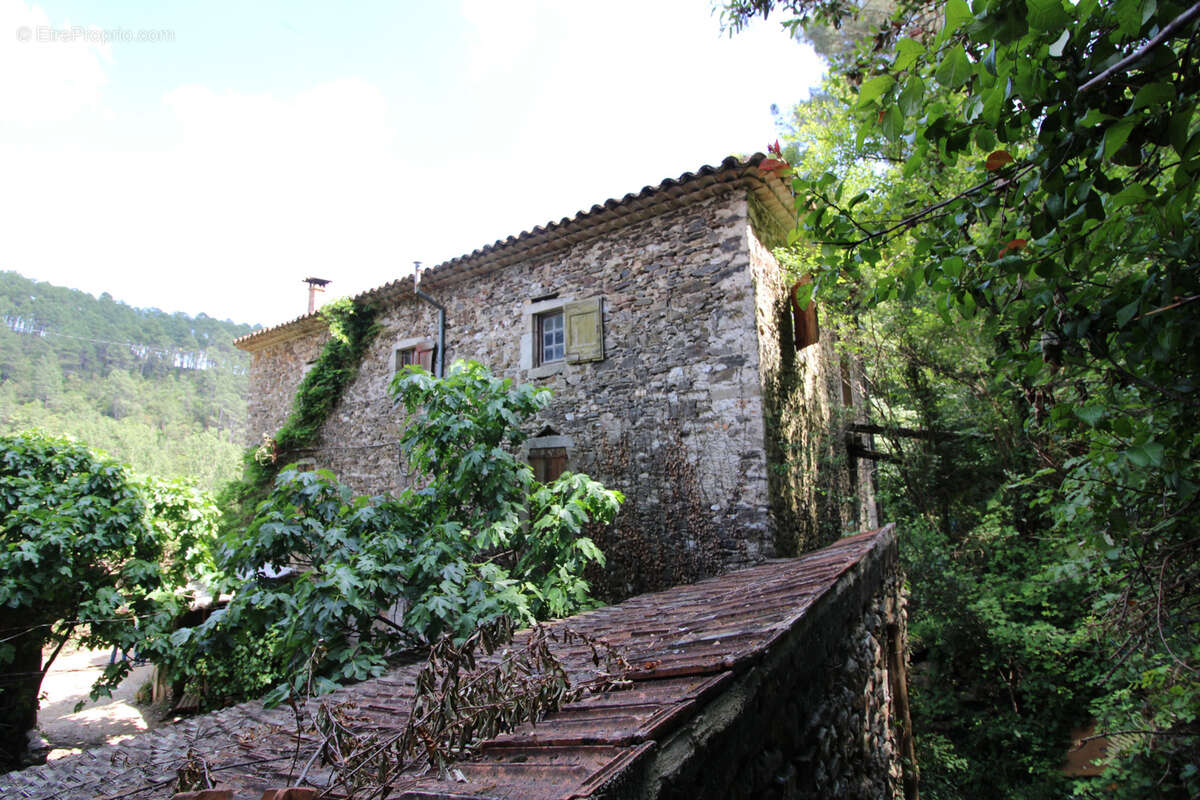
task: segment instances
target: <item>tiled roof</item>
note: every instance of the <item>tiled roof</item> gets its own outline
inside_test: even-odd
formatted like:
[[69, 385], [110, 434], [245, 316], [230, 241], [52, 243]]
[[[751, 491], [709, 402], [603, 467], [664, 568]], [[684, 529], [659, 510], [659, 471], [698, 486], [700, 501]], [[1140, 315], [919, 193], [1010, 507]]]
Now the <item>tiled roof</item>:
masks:
[[[730, 156], [716, 166], [708, 165], [616, 199], [609, 199], [588, 209], [490, 244], [426, 270], [422, 273], [421, 284], [425, 289], [448, 285], [573, 243], [589, 236], [624, 225], [677, 203], [681, 198], [711, 193], [724, 186], [739, 185], [755, 195], [767, 210], [783, 225], [790, 228], [795, 216], [790, 184], [775, 172], [758, 169], [768, 156], [758, 152], [745, 160]], [[277, 341], [315, 330], [321, 319], [318, 311], [241, 337], [233, 343], [244, 350], [253, 351]], [[412, 293], [412, 277], [404, 277], [356, 295], [354, 301], [377, 301]]]
[[[685, 723], [695, 719], [738, 676], [767, 657], [802, 626], [806, 615], [821, 599], [851, 587], [867, 570], [868, 557], [894, 552], [895, 535], [890, 527], [851, 537], [801, 558], [769, 561], [746, 570], [632, 599], [569, 619], [571, 629], [606, 640], [638, 668], [629, 688], [588, 696], [539, 722], [485, 742], [476, 758], [456, 764], [466, 782], [445, 782], [428, 775], [398, 790], [392, 797], [525, 798], [579, 798], [601, 792]], [[264, 789], [289, 786], [297, 750], [292, 710], [249, 703], [145, 733], [119, 745], [105, 747], [0, 778], [0, 796], [26, 800], [93, 799], [118, 795], [128, 799], [169, 797], [172, 780], [190, 746], [203, 755], [220, 788], [234, 789], [234, 797], [257, 797]], [[400, 731], [406, 723], [418, 665], [412, 665], [326, 696], [331, 702], [352, 701], [359, 730], [385, 735]], [[591, 649], [582, 644], [554, 648], [575, 681], [592, 677]], [[318, 744], [311, 734], [299, 743], [303, 762]]]

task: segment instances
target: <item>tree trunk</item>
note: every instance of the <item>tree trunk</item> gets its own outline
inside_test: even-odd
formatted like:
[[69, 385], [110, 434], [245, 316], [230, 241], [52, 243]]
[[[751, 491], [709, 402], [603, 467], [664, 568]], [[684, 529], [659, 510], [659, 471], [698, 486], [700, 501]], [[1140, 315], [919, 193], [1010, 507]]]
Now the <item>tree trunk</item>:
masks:
[[[39, 631], [22, 635], [8, 642], [14, 649], [12, 660], [3, 666], [0, 672], [0, 771], [18, 769], [27, 764], [28, 746], [27, 732], [36, 726], [39, 692], [42, 679], [42, 638], [36, 635]], [[0, 630], [19, 629], [22, 623], [4, 614], [0, 619]]]

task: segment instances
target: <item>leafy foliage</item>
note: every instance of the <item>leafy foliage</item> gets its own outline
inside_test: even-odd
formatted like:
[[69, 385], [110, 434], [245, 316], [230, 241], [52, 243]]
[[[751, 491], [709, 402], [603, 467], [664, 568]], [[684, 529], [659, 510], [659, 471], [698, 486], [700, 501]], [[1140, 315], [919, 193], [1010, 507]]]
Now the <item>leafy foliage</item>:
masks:
[[1004, 519], [1007, 509], [997, 502], [992, 513], [963, 535], [950, 538], [919, 517], [906, 519], [905, 568], [913, 586], [910, 640], [914, 653], [913, 708], [924, 794], [934, 798], [1011, 796], [1055, 798], [1070, 793], [1070, 781], [1061, 771], [1072, 730], [1086, 717], [1086, 706], [1096, 691], [1091, 685], [1101, 677], [1094, 639], [1087, 626], [1090, 601], [1086, 572], [1071, 564], [1059, 540], [1030, 541]]
[[378, 330], [374, 322], [375, 310], [369, 306], [355, 303], [347, 298], [324, 305], [319, 312], [329, 325], [330, 337], [317, 361], [304, 377], [297, 391], [292, 412], [274, 437], [278, 457], [286, 459], [296, 449], [310, 444], [344, 390], [356, 373], [362, 357]]
[[[488, 564], [505, 566], [521, 584], [523, 612], [516, 607], [506, 612], [520, 620], [568, 615], [586, 604], [588, 587], [581, 574], [589, 562], [603, 563], [603, 556], [589, 538], [578, 535], [587, 522], [608, 523], [615, 515], [624, 497], [581, 474], [566, 472], [550, 484], [536, 482], [531, 468], [514, 454], [527, 436], [519, 426], [549, 402], [549, 391], [526, 385], [514, 387], [509, 379], [494, 378], [480, 363], [456, 362], [443, 380], [415, 368], [396, 377], [392, 389], [412, 418], [400, 444], [410, 465], [428, 476], [431, 482], [412, 499], [430, 504], [421, 510], [449, 541], [461, 539], [472, 552], [497, 554]], [[475, 627], [476, 619], [455, 615], [456, 624], [430, 608], [428, 617], [435, 630], [448, 629], [464, 635]], [[430, 573], [441, 573], [451, 552], [425, 554]], [[427, 634], [423, 613], [419, 612], [421, 634]]]
[[322, 307], [320, 313], [329, 325], [330, 336], [316, 361], [304, 376], [294, 398], [291, 412], [279, 430], [259, 447], [243, 453], [243, 477], [239, 480], [229, 482], [221, 491], [221, 502], [225, 510], [223, 526], [228, 530], [247, 527], [253, 519], [256, 507], [267, 495], [281, 466], [288, 463], [305, 447], [310, 445], [344, 391], [356, 374], [363, 355], [378, 331], [374, 308], [342, 298]]
[[136, 479], [135, 484], [146, 507], [146, 521], [160, 549], [159, 560], [162, 573], [170, 586], [184, 586], [190, 581], [211, 582], [215, 577], [215, 561], [213, 548], [217, 535], [219, 512], [210, 494], [190, 482], [150, 476]]
[[[216, 510], [191, 487], [157, 480], [138, 485], [121, 465], [93, 454], [80, 444], [34, 432], [0, 437], [0, 656], [0, 705], [4, 710], [0, 742], [5, 764], [16, 764], [25, 746], [24, 735], [35, 719], [39, 683], [62, 646], [72, 637], [86, 646], [113, 646], [128, 652], [141, 645], [185, 606], [186, 598], [173, 592], [206, 556], [206, 541], [213, 529]], [[108, 666], [93, 688], [93, 695], [106, 694], [130, 671], [129, 661], [119, 661]], [[42, 649], [52, 645], [54, 653], [43, 662]]]
[[603, 555], [580, 531], [585, 523], [611, 521], [622, 497], [584, 476], [566, 473], [550, 485], [535, 482], [531, 468], [512, 453], [525, 437], [518, 427], [547, 402], [547, 392], [492, 377], [481, 365], [458, 363], [440, 380], [415, 367], [398, 377], [392, 388], [411, 415], [402, 442], [410, 465], [424, 473], [427, 484], [394, 497], [356, 497], [327, 471], [283, 470], [248, 530], [230, 533], [221, 559], [227, 574], [237, 576], [233, 601], [198, 628], [178, 630], [171, 642], [181, 649], [172, 663], [185, 674], [194, 653], [232, 652], [240, 635], [276, 638], [277, 679], [288, 678], [271, 697], [278, 701], [294, 690], [322, 692], [345, 680], [359, 680], [383, 672], [390, 657], [416, 642], [432, 641], [444, 633], [462, 639], [480, 626], [506, 616], [524, 623], [540, 617], [567, 614], [588, 604], [588, 586], [581, 573]]
[[[998, 440], [993, 463], [1013, 472], [1013, 491], [1000, 497], [1026, 546], [1041, 554], [1030, 578], [1078, 570], [1108, 664], [1088, 677], [1100, 686], [1092, 706], [1104, 731], [1118, 732], [1107, 779], [1125, 796], [1196, 793], [1200, 729], [1196, 604], [1197, 552], [1198, 341], [1193, 304], [1200, 298], [1196, 192], [1200, 143], [1196, 111], [1200, 74], [1195, 65], [1200, 13], [1181, 2], [956, 1], [947, 4], [901, 3], [894, 18], [839, 66], [834, 94], [852, 134], [836, 152], [870, 153], [874, 166], [853, 171], [797, 169], [795, 185], [803, 223], [796, 236], [817, 247], [796, 257], [815, 274], [821, 295], [862, 316], [900, 307], [939, 317], [946, 330], [971, 331], [988, 366], [972, 394], [995, 397], [993, 413], [1026, 449], [1022, 455]], [[726, 18], [735, 25], [777, 7], [789, 10], [795, 28], [834, 22], [855, 9], [838, 1], [732, 2]], [[1083, 700], [1091, 696], [1083, 677], [1030, 661], [1030, 671]], [[997, 600], [1010, 594], [1002, 577], [970, 559], [967, 563]], [[927, 355], [938, 346], [918, 340], [910, 355]], [[916, 391], [923, 366], [899, 383]], [[906, 393], [910, 413], [921, 397]], [[791, 151], [804, 163], [815, 153]], [[1070, 608], [1062, 597], [1045, 601]]]
[[[9, 384], [0, 385], [0, 431], [14, 433], [33, 428], [83, 441], [131, 467], [134, 472], [179, 480], [193, 480], [205, 490], [214, 491], [239, 474], [244, 437], [244, 396], [229, 400], [243, 409], [241, 420], [230, 422], [226, 416], [217, 428], [217, 414], [205, 416], [212, 425], [207, 428], [192, 415], [209, 403], [202, 379], [129, 377], [128, 384], [107, 397], [100, 396], [107, 381], [96, 382], [67, 377], [63, 382], [62, 392], [52, 402], [19, 399], [19, 388]], [[117, 419], [108, 412], [116, 398], [133, 409]]]

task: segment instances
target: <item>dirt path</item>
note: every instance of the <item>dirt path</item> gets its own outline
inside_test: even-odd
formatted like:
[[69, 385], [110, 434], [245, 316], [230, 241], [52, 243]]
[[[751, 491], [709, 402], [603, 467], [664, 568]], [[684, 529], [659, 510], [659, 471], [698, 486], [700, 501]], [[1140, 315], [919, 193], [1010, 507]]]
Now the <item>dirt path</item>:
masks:
[[[148, 665], [138, 666], [113, 693], [113, 697], [92, 701], [88, 699], [91, 686], [109, 661], [111, 650], [81, 650], [59, 655], [42, 684], [43, 697], [38, 715], [39, 729], [51, 746], [50, 759], [59, 758], [89, 747], [117, 742], [160, 724], [160, 710], [147, 705], [138, 705], [133, 701], [138, 689], [151, 680], [153, 668]], [[74, 708], [82, 700], [88, 704], [80, 711], [75, 713]]]

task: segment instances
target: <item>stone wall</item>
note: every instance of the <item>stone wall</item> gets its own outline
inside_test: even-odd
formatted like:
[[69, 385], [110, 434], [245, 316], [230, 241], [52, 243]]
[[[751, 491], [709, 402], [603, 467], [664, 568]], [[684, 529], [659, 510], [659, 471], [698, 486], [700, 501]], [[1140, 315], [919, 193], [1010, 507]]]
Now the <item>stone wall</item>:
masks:
[[652, 758], [615, 791], [602, 795], [609, 800], [704, 800], [708, 798], [859, 798], [873, 800], [904, 797], [907, 790], [915, 793], [917, 776], [912, 754], [906, 690], [906, 612], [894, 538], [890, 545], [855, 566], [853, 578], [821, 598], [764, 660], [739, 678], [695, 718], [661, 744]]
[[[776, 555], [798, 555], [829, 543], [843, 534], [873, 526], [873, 493], [870, 481], [861, 479], [848, 455], [844, 431], [847, 422], [861, 415], [863, 407], [862, 391], [850, 370], [851, 358], [838, 353], [836, 332], [828, 323], [821, 328], [819, 342], [796, 350], [787, 279], [765, 244], [752, 228], [748, 233], [748, 246], [756, 291], [758, 342], [766, 427], [770, 434], [765, 444], [769, 466], [769, 486]], [[757, 225], [769, 242], [770, 230]]]
[[291, 410], [293, 397], [309, 365], [317, 359], [328, 337], [327, 329], [322, 324], [300, 327], [294, 335], [284, 338], [252, 352], [249, 376], [248, 401], [248, 445], [257, 446], [265, 434], [272, 434], [280, 428]]
[[[745, 192], [729, 191], [641, 219], [613, 234], [592, 238], [551, 256], [511, 266], [470, 283], [470, 292], [449, 287], [445, 300], [455, 327], [450, 357], [476, 359], [507, 375], [551, 388], [555, 399], [538, 422], [571, 439], [569, 468], [586, 472], [626, 494], [627, 502], [608, 548], [616, 558], [625, 582], [615, 593], [625, 594], [668, 585], [712, 572], [717, 564], [733, 567], [770, 553], [764, 430], [757, 375], [753, 290], [744, 235], [748, 222]], [[536, 368], [527, 357], [530, 312], [552, 303], [602, 296], [605, 352], [603, 361]], [[555, 292], [557, 299], [533, 302]]]
[[[631, 218], [615, 230], [578, 237], [546, 253], [458, 279], [440, 277], [421, 286], [447, 309], [446, 362], [473, 358], [500, 375], [550, 388], [555, 398], [532, 427], [532, 446], [565, 447], [571, 471], [583, 471], [625, 494], [626, 502], [614, 527], [593, 533], [610, 560], [606, 574], [592, 576], [610, 599], [683, 582], [781, 553], [793, 553], [827, 539], [813, 534], [823, 516], [841, 514], [841, 505], [823, 502], [824, 485], [806, 470], [829, 470], [830, 459], [785, 458], [776, 444], [782, 434], [798, 448], [822, 447], [831, 455], [841, 446], [809, 434], [830, 421], [829, 403], [823, 397], [832, 379], [813, 353], [808, 377], [786, 390], [787, 403], [763, 401], [763, 386], [776, 387], [781, 371], [777, 314], [783, 282], [778, 266], [753, 229], [778, 237], [767, 215], [756, 211], [744, 188], [728, 185], [701, 196], [690, 195]], [[400, 285], [381, 303], [380, 330], [354, 380], [322, 431], [311, 456], [361, 493], [395, 492], [410, 482], [396, 445], [402, 420], [387, 391], [397, 348], [436, 339], [436, 311]], [[314, 353], [323, 334], [311, 332], [289, 341], [284, 330], [255, 355], [255, 395], [250, 406], [253, 437], [275, 429], [284, 418], [304, 360]], [[602, 360], [538, 365], [532, 351], [537, 314], [594, 297], [601, 301], [604, 345]], [[838, 516], [830, 530], [851, 527], [852, 521]], [[822, 477], [842, 492], [846, 479]], [[822, 395], [810, 409], [805, 393]]]
[[[755, 304], [745, 232], [749, 224], [745, 190], [732, 187], [644, 216], [611, 234], [594, 235], [538, 258], [522, 261], [457, 283], [421, 288], [447, 307], [447, 361], [477, 359], [495, 373], [549, 388], [555, 398], [532, 427], [567, 445], [570, 470], [583, 471], [626, 494], [627, 501], [614, 528], [597, 534], [610, 559], [608, 595], [621, 596], [694, 578], [772, 555], [774, 538], [767, 513], [767, 470], [754, 317]], [[399, 490], [409, 481], [396, 447], [401, 420], [387, 392], [396, 345], [436, 337], [436, 311], [409, 293], [397, 293], [380, 309], [380, 333], [309, 455], [363, 494]], [[604, 358], [600, 361], [536, 366], [531, 358], [533, 314], [571, 301], [602, 297]], [[298, 339], [277, 341], [256, 352], [251, 421], [255, 440], [284, 420], [304, 362], [315, 356], [322, 336], [311, 332]]]

